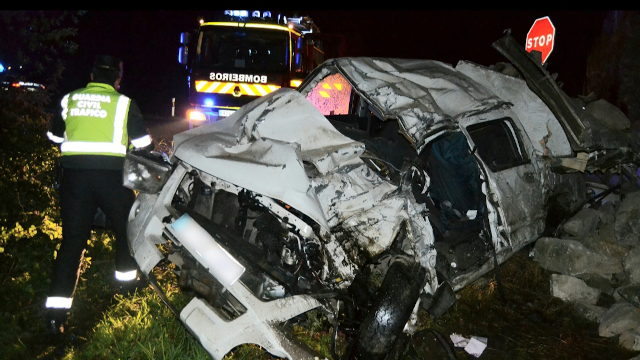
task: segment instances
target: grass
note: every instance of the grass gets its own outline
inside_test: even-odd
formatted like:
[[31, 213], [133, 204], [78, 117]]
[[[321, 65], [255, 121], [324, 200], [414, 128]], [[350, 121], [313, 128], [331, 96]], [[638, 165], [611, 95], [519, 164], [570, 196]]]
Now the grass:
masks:
[[90, 332], [91, 341], [82, 347], [69, 349], [63, 359], [209, 359], [209, 357], [197, 342], [188, 335], [185, 330], [168, 309], [145, 289], [141, 294], [137, 294], [126, 298], [120, 295], [116, 296], [116, 302]]

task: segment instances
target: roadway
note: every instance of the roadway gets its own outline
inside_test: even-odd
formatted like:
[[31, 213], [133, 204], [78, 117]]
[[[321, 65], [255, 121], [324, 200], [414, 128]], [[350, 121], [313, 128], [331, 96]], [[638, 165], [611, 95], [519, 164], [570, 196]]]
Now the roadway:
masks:
[[[157, 144], [163, 143], [172, 147], [173, 136], [178, 133], [189, 130], [189, 123], [187, 119], [183, 117], [173, 117], [169, 115], [165, 116], [149, 115], [144, 115], [145, 122], [154, 141]], [[223, 118], [218, 117], [216, 121], [217, 121]]]
[[187, 119], [182, 117], [174, 117], [168, 116], [164, 117], [156, 116], [145, 116], [145, 120], [149, 131], [156, 145], [161, 144], [163, 150], [167, 146], [172, 148], [173, 136], [178, 133], [189, 130], [189, 123]]

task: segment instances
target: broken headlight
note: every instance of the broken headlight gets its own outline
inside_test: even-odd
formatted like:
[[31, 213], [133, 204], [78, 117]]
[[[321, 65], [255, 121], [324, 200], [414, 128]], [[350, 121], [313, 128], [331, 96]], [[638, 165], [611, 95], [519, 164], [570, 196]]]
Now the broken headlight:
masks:
[[167, 181], [171, 173], [172, 167], [165, 155], [153, 152], [138, 151], [129, 153], [125, 157], [123, 176], [123, 186], [135, 190], [146, 193], [158, 193]]

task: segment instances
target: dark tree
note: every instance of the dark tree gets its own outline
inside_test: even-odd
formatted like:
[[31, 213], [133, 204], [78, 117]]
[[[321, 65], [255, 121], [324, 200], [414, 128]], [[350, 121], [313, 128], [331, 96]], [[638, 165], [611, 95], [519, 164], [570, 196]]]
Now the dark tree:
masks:
[[68, 57], [75, 52], [77, 46], [74, 40], [77, 30], [75, 26], [81, 13], [60, 11], [1, 11], [0, 17], [0, 59], [6, 70], [0, 74], [0, 79], [9, 75], [23, 81], [36, 82], [45, 85], [44, 91], [30, 91], [11, 87], [7, 90], [0, 90], [0, 227], [9, 228], [19, 221], [35, 221], [32, 216], [38, 214], [55, 202], [55, 193], [51, 190], [53, 170], [59, 154], [57, 148], [53, 146], [46, 136], [50, 115], [50, 101], [63, 72]]
[[30, 80], [42, 83], [50, 90], [54, 91], [64, 69], [64, 64], [68, 57], [77, 50], [77, 45], [74, 41], [77, 31], [78, 19], [84, 12], [52, 11], [1, 11], [0, 16], [0, 58], [20, 76]]
[[603, 25], [602, 34], [596, 41], [588, 60], [586, 79], [584, 89], [585, 94], [592, 92], [599, 98], [604, 99], [620, 108], [628, 117], [632, 124], [632, 128], [637, 129], [640, 125], [640, 93], [637, 88], [640, 81], [640, 26], [640, 11], [610, 11], [607, 16]]

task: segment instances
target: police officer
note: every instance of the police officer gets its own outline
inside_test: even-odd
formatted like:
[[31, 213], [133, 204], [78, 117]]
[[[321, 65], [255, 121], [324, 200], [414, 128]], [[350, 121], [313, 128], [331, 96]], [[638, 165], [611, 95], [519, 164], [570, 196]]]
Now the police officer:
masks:
[[114, 233], [116, 242], [116, 265], [115, 278], [127, 287], [137, 282], [137, 265], [130, 253], [126, 235], [126, 226], [129, 212], [135, 199], [133, 191], [122, 186], [124, 158], [130, 143], [135, 148], [153, 150], [153, 144], [144, 124], [141, 112], [134, 101], [118, 92], [123, 74], [122, 60], [110, 56], [102, 55], [96, 58], [88, 86], [63, 96], [58, 113], [53, 116], [47, 136], [54, 142], [60, 144], [63, 178], [59, 192], [61, 204], [62, 232], [63, 240], [53, 266], [50, 289], [45, 306], [47, 313], [47, 331], [54, 333], [63, 332], [72, 302], [79, 274], [79, 269], [97, 209], [98, 207], [105, 213]]

